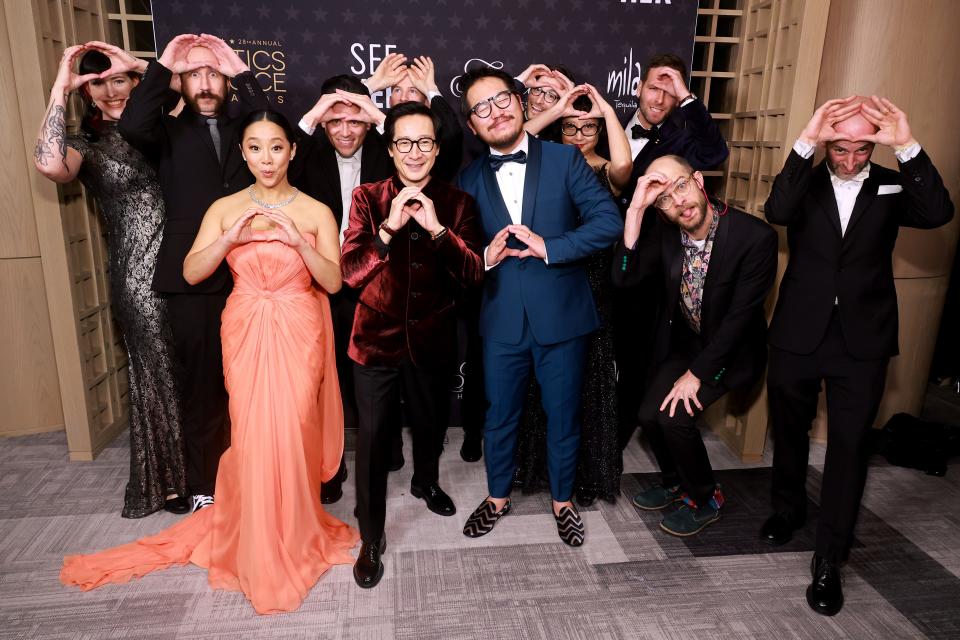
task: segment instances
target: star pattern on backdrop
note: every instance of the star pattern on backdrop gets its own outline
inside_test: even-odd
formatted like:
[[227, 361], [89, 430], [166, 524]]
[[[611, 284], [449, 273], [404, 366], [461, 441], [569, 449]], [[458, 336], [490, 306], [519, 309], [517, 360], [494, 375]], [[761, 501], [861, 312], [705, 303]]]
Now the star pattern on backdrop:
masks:
[[[216, 33], [239, 51], [265, 51], [277, 61], [273, 69], [258, 70], [265, 88], [275, 84], [266, 76], [283, 73], [276, 81], [287, 93], [268, 93], [269, 100], [295, 122], [315, 102], [320, 83], [333, 74], [354, 72], [366, 78], [389, 51], [432, 57], [436, 66], [438, 87], [448, 99], [453, 80], [463, 74], [465, 65], [496, 64], [515, 74], [535, 62], [567, 64], [580, 81], [589, 82], [604, 93], [615, 74], [623, 75], [631, 49], [633, 62], [641, 64], [653, 53], [671, 51], [688, 58], [692, 49], [698, 0], [673, 0], [670, 4], [607, 0], [596, 2], [575, 0], [405, 0], [400, 4], [386, 0], [356, 0], [338, 5], [320, 0], [201, 0], [166, 0], [154, 3], [154, 26], [158, 52], [178, 33]], [[627, 71], [635, 76], [636, 68]]]

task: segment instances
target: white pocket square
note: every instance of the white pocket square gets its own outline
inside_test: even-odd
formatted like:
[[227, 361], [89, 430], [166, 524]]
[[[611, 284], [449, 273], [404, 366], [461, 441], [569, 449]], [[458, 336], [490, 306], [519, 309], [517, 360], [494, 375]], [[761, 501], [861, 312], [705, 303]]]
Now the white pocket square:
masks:
[[882, 195], [899, 193], [903, 191], [902, 185], [880, 185], [878, 189], [878, 195]]

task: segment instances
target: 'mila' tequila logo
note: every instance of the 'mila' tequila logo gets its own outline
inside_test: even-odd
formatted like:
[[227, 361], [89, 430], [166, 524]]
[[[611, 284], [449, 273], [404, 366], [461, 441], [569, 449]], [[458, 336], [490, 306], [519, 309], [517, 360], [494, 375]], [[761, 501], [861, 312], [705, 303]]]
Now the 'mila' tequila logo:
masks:
[[635, 95], [642, 75], [641, 63], [634, 62], [632, 47], [627, 56], [623, 56], [623, 68], [608, 72], [606, 93], [611, 96]]

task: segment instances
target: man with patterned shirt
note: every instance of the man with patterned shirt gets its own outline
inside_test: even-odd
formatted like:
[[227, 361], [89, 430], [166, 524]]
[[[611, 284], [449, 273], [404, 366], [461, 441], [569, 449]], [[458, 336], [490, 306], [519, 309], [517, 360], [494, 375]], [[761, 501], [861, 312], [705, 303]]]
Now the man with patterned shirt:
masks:
[[[662, 311], [658, 320], [652, 370], [639, 413], [639, 421], [660, 467], [662, 481], [634, 496], [633, 503], [643, 510], [660, 510], [680, 502], [679, 508], [666, 516], [660, 524], [666, 532], [680, 536], [691, 536], [719, 518], [724, 496], [716, 482], [696, 421], [706, 408], [730, 390], [752, 387], [762, 376], [766, 362], [764, 301], [774, 282], [777, 262], [777, 234], [762, 220], [719, 202], [711, 202], [703, 189], [703, 176], [680, 156], [669, 155], [656, 159], [639, 179], [626, 215], [623, 240], [615, 250], [612, 277], [615, 286], [629, 287], [651, 278], [665, 286]], [[651, 224], [642, 225], [645, 212], [652, 205], [660, 215]]]

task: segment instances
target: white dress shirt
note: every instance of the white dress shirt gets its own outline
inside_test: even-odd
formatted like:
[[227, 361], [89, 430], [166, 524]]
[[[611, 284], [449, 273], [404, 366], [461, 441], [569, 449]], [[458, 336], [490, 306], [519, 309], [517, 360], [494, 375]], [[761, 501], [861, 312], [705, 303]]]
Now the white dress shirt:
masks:
[[344, 233], [348, 226], [352, 201], [352, 193], [360, 184], [361, 163], [363, 146], [361, 146], [353, 156], [343, 157], [337, 152], [336, 157], [339, 174], [342, 205], [342, 216], [339, 235], [341, 247], [344, 241]]
[[[506, 206], [512, 223], [518, 225], [522, 223], [523, 189], [524, 191], [525, 174], [527, 165], [514, 162], [508, 162], [503, 164], [495, 174], [501, 195]], [[508, 152], [500, 152], [490, 147], [490, 155], [505, 155], [521, 151], [528, 155], [529, 151], [529, 143], [528, 134], [525, 133], [517, 146]], [[486, 248], [484, 248], [484, 257], [486, 266]], [[490, 269], [497, 265], [488, 265], [486, 269]]]

